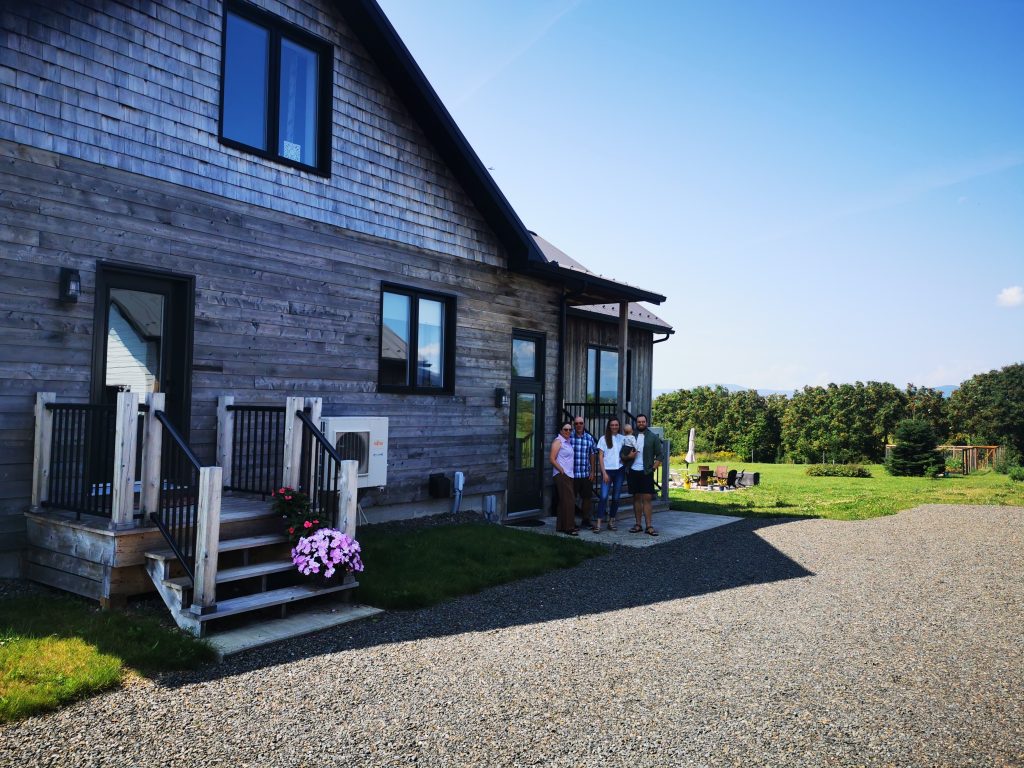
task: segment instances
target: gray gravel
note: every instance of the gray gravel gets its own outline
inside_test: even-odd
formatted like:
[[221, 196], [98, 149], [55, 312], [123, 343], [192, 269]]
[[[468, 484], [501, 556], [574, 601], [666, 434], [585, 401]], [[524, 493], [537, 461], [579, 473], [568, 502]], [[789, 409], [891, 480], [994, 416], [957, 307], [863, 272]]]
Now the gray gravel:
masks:
[[423, 611], [394, 613], [251, 654], [199, 673], [143, 680], [56, 713], [0, 728], [0, 765], [167, 765], [296, 766], [300, 765], [559, 766], [869, 766], [1024, 765], [1024, 508], [928, 506], [865, 522], [747, 520], [644, 550], [621, 548], [573, 569], [493, 589]]

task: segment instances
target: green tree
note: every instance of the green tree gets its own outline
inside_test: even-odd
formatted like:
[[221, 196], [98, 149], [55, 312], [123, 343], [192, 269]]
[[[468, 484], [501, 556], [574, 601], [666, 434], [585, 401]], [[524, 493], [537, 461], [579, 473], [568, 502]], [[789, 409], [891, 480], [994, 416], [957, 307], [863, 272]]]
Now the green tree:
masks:
[[948, 409], [951, 428], [957, 439], [972, 444], [1010, 444], [1019, 452], [1024, 453], [1024, 363], [1017, 363], [1003, 368], [976, 375], [961, 384], [949, 399]]
[[915, 476], [934, 475], [941, 471], [944, 465], [942, 454], [937, 449], [937, 440], [931, 426], [927, 421], [915, 419], [904, 419], [896, 428], [894, 445], [890, 456], [886, 463], [886, 470], [893, 476]]
[[949, 434], [948, 401], [941, 391], [927, 387], [917, 387], [909, 382], [905, 389], [906, 403], [906, 417], [927, 421], [931, 426], [939, 442], [945, 441]]

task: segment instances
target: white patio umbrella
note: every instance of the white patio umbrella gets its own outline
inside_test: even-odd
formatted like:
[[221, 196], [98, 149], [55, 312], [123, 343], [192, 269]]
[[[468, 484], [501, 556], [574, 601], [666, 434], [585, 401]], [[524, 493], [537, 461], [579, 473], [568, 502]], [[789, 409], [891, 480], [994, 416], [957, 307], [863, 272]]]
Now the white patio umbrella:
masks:
[[695, 428], [691, 428], [689, 431], [688, 450], [685, 459], [688, 468], [689, 463], [695, 462]]

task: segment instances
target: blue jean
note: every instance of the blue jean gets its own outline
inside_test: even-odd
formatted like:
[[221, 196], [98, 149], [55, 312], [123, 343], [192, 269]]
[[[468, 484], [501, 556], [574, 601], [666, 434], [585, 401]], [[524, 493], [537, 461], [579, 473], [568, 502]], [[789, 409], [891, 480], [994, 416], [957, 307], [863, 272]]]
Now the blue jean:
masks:
[[597, 511], [597, 519], [605, 519], [605, 514], [608, 504], [609, 494], [611, 497], [611, 504], [610, 517], [613, 519], [617, 517], [618, 508], [622, 485], [625, 478], [625, 471], [622, 467], [612, 470], [605, 470], [610, 480], [606, 482], [602, 479], [600, 493], [600, 498]]

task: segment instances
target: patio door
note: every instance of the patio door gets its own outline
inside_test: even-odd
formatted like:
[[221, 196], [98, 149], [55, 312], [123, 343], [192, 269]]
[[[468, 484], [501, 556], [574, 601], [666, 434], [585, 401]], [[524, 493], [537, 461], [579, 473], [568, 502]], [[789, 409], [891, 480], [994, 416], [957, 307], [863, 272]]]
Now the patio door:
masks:
[[510, 394], [508, 512], [512, 513], [540, 509], [543, 503], [544, 433], [544, 366], [545, 338], [543, 334], [515, 330], [512, 337], [512, 377]]
[[192, 278], [166, 273], [101, 264], [97, 271], [95, 327], [91, 397], [93, 403], [114, 404], [119, 390], [139, 393], [162, 392], [166, 397], [166, 412], [180, 432], [187, 437], [189, 430], [192, 365], [192, 344], [194, 293]]

